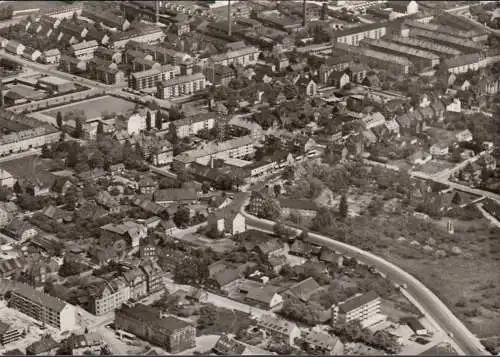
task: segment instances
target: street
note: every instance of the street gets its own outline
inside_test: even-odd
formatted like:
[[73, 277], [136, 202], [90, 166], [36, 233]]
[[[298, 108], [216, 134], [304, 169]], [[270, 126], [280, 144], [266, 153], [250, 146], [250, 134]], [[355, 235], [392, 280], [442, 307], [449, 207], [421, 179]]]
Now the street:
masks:
[[[343, 254], [354, 257], [361, 262], [374, 267], [379, 271], [389, 277], [391, 281], [405, 287], [408, 292], [422, 306], [422, 312], [436, 322], [453, 340], [465, 354], [478, 355], [489, 355], [480, 342], [447, 307], [440, 299], [419, 281], [409, 274], [393, 264], [371, 253], [350, 245], [332, 239], [332, 238], [309, 232], [309, 241], [320, 246], [328, 247]], [[247, 213], [244, 209], [244, 204], [240, 212], [246, 219], [247, 228], [251, 228], [267, 232], [272, 232], [275, 222], [267, 220], [260, 219]]]

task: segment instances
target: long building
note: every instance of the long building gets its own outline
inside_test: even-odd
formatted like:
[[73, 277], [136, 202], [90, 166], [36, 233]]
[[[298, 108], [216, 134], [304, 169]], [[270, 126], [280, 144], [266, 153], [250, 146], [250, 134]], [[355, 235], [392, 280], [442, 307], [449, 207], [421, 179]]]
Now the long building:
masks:
[[336, 305], [332, 309], [332, 320], [333, 324], [345, 324], [356, 320], [362, 323], [366, 322], [375, 317], [379, 314], [381, 307], [381, 299], [374, 290], [367, 293], [356, 295]]
[[163, 99], [194, 94], [196, 92], [205, 89], [206, 83], [205, 76], [201, 73], [198, 73], [190, 75], [177, 77], [160, 82], [157, 85], [157, 97]]
[[114, 49], [124, 48], [127, 43], [132, 40], [139, 42], [147, 43], [151, 44], [163, 42], [166, 36], [162, 29], [151, 27], [152, 28], [139, 29], [134, 29], [123, 32], [116, 33], [111, 36], [110, 41]]
[[382, 68], [386, 70], [393, 71], [398, 74], [402, 74], [404, 75], [409, 73], [412, 67], [412, 63], [406, 57], [393, 55], [378, 51], [363, 47], [352, 46], [340, 44], [336, 44], [336, 48], [340, 49], [358, 58], [362, 62], [372, 67], [378, 68]]
[[173, 79], [177, 71], [175, 66], [165, 65], [160, 68], [161, 69], [155, 68], [143, 71], [137, 72], [131, 74], [131, 79], [128, 85], [135, 90], [142, 90], [150, 88], [156, 88], [157, 84], [162, 81]]
[[335, 41], [338, 43], [351, 45], [358, 46], [360, 41], [366, 38], [374, 39], [378, 39], [386, 35], [387, 29], [387, 23], [373, 23], [371, 24], [367, 24], [342, 30], [334, 33]]
[[239, 64], [245, 66], [249, 65], [253, 65], [257, 63], [260, 51], [257, 47], [253, 46], [250, 46], [240, 49], [232, 51], [228, 51], [222, 54], [213, 55], [209, 59], [210, 62], [214, 64], [218, 64], [227, 66], [231, 64]]
[[178, 120], [172, 122], [172, 123], [176, 129], [177, 135], [180, 139], [191, 135], [196, 135], [200, 131], [204, 129], [211, 130], [215, 125], [215, 113], [202, 113], [195, 115], [191, 116]]
[[254, 140], [250, 135], [229, 140], [219, 143], [211, 143], [200, 149], [187, 151], [175, 157], [172, 166], [177, 169], [183, 169], [187, 167], [192, 163], [198, 160], [204, 160], [211, 157], [224, 159], [225, 158], [241, 158], [255, 153]]
[[76, 317], [76, 312], [75, 307], [59, 299], [39, 291], [25, 284], [18, 284], [11, 293], [11, 297], [9, 301], [10, 306], [18, 310], [28, 316], [42, 323], [53, 327], [63, 331], [69, 331], [77, 328]]
[[363, 39], [360, 44], [365, 47], [395, 55], [405, 57], [409, 59], [413, 63], [414, 67], [420, 70], [427, 68], [432, 68], [438, 64], [439, 64], [440, 60], [439, 56], [433, 53], [426, 51], [403, 45], [384, 40]]
[[462, 52], [454, 48], [438, 44], [434, 42], [413, 38], [401, 36], [387, 36], [384, 38], [388, 41], [396, 43], [407, 46], [413, 47], [427, 51], [435, 54], [441, 57], [451, 57], [460, 55]]
[[426, 23], [414, 20], [405, 19], [402, 28], [405, 29], [405, 28], [410, 30], [415, 29], [419, 29], [436, 33], [440, 33], [470, 40], [477, 34], [473, 31], [463, 31], [456, 28], [451, 27], [433, 23]]
[[438, 24], [448, 26], [456, 30], [464, 31], [473, 35], [469, 39], [475, 42], [486, 41], [489, 33], [486, 29], [465, 16], [461, 16], [446, 12], [444, 12], [433, 19]]
[[483, 46], [473, 41], [458, 37], [446, 34], [440, 33], [415, 28], [410, 30], [410, 36], [423, 39], [454, 48], [466, 53], [471, 53], [480, 52], [483, 48]]

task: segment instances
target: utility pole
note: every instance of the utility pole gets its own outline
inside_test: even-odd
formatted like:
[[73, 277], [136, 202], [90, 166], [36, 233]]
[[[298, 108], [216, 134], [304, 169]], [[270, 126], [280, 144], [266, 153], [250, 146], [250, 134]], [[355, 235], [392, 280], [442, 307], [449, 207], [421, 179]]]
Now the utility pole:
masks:
[[307, 23], [307, 5], [306, 0], [303, 0], [303, 27], [306, 27]]

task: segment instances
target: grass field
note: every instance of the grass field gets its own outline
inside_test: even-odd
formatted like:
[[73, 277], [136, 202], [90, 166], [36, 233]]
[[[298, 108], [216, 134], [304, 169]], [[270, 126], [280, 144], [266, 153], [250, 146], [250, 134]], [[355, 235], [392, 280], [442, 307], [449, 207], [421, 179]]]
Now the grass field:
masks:
[[417, 170], [425, 173], [431, 175], [436, 174], [444, 170], [446, 170], [454, 167], [455, 165], [452, 163], [446, 161], [440, 160], [432, 160], [423, 165], [419, 166]]
[[136, 104], [132, 102], [119, 98], [108, 96], [86, 100], [76, 103], [66, 105], [41, 112], [41, 113], [55, 118], [60, 111], [63, 117], [64, 118], [67, 113], [73, 111], [78, 111], [83, 110], [87, 119], [93, 119], [101, 117], [102, 113], [106, 112], [109, 113], [115, 113], [119, 114], [124, 113], [134, 108]]

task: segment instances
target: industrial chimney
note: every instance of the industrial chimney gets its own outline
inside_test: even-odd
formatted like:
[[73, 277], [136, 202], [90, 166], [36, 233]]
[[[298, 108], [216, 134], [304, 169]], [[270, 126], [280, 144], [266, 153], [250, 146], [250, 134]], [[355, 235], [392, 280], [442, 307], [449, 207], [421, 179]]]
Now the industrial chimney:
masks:
[[159, 22], [159, 0], [155, 0], [155, 19], [157, 25]]
[[232, 36], [231, 24], [232, 20], [231, 11], [231, 0], [228, 0], [228, 36]]
[[3, 109], [4, 107], [4, 101], [3, 86], [3, 82], [0, 78], [0, 109]]
[[307, 7], [306, 0], [303, 0], [303, 26], [306, 27], [307, 23], [307, 16], [306, 11], [307, 13], [306, 9]]

